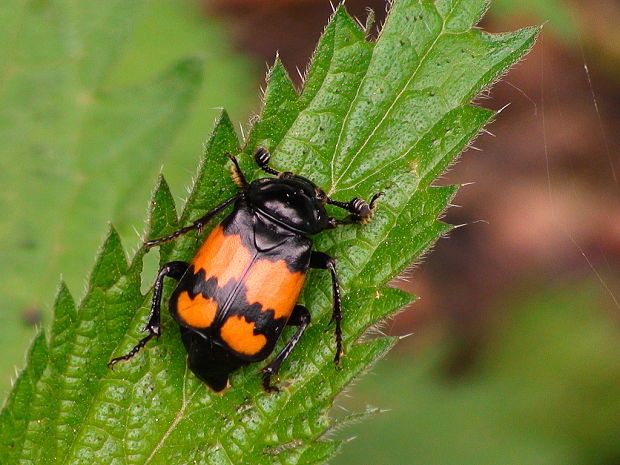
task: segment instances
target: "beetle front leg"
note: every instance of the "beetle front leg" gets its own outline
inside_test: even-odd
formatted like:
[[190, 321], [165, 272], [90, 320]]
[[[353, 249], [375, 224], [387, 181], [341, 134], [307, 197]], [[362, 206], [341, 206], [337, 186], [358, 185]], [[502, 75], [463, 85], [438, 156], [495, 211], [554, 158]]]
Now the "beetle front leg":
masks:
[[182, 228], [174, 232], [167, 236], [145, 242], [145, 246], [149, 249], [154, 246], [167, 242], [187, 233], [194, 230], [202, 231], [205, 225], [219, 213], [243, 195], [239, 194], [228, 199], [220, 204], [190, 225]]
[[310, 258], [310, 268], [321, 269], [327, 269], [330, 271], [332, 282], [333, 305], [332, 312], [332, 316], [329, 323], [335, 322], [336, 352], [334, 360], [335, 364], [339, 364], [340, 358], [343, 353], [342, 345], [342, 332], [341, 325], [342, 317], [340, 288], [336, 271], [335, 260], [328, 255], [322, 252], [313, 251]]
[[154, 285], [150, 316], [148, 322], [142, 332], [148, 332], [148, 335], [142, 339], [125, 355], [112, 359], [108, 364], [109, 368], [121, 361], [127, 361], [137, 354], [153, 337], [159, 337], [161, 333], [160, 314], [161, 316], [161, 304], [163, 288], [163, 282], [165, 277], [170, 277], [178, 281], [183, 275], [189, 267], [188, 263], [180, 261], [173, 261], [164, 265], [159, 272]]
[[271, 377], [277, 374], [283, 362], [290, 354], [298, 342], [305, 331], [311, 320], [311, 316], [308, 310], [303, 305], [296, 305], [287, 323], [290, 326], [298, 326], [298, 329], [282, 350], [266, 367], [262, 369], [263, 376], [262, 383], [265, 391], [270, 392], [278, 391], [278, 387], [271, 384]]

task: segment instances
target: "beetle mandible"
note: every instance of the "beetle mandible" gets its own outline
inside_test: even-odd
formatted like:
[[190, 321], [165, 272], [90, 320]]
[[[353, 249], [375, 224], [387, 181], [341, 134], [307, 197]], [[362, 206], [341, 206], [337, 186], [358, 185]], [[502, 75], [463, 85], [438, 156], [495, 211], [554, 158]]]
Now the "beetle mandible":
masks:
[[[309, 268], [330, 270], [333, 298], [331, 323], [335, 323], [336, 352], [334, 360], [337, 365], [342, 354], [341, 305], [340, 289], [334, 259], [325, 253], [312, 250], [312, 235], [341, 225], [366, 223], [371, 217], [376, 201], [383, 193], [375, 194], [369, 203], [357, 197], [345, 203], [334, 200], [307, 178], [288, 172], [280, 172], [269, 166], [270, 152], [260, 146], [253, 157], [263, 171], [276, 177], [264, 177], [248, 183], [234, 156], [227, 154], [232, 162], [232, 178], [242, 191], [218, 205], [199, 219], [167, 236], [146, 242], [147, 249], [174, 239], [193, 230], [200, 231], [219, 213], [234, 203], [233, 211], [212, 230], [191, 262], [175, 261], [165, 264], [159, 271], [154, 285], [150, 316], [144, 331], [149, 334], [126, 354], [111, 360], [109, 366], [133, 358], [152, 338], [161, 335], [160, 312], [164, 277], [176, 279], [178, 283], [169, 300], [169, 311], [180, 327], [182, 339], [188, 354], [187, 363], [196, 376], [217, 392], [227, 387], [229, 375], [243, 365], [264, 360], [272, 353], [285, 325], [297, 326], [297, 330], [276, 357], [262, 369], [262, 386], [267, 391], [278, 391], [271, 381], [302, 336], [311, 321], [310, 312], [297, 302]], [[343, 220], [329, 217], [325, 207], [330, 204], [350, 212]]]

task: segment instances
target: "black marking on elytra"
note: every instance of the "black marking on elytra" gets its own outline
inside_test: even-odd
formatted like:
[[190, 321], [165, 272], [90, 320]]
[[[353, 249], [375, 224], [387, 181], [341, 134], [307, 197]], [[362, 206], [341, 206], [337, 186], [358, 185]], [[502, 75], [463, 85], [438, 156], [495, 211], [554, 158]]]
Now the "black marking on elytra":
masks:
[[[223, 287], [219, 287], [217, 278], [211, 277], [205, 281], [205, 271], [200, 268], [197, 273], [192, 265], [183, 277], [171, 297], [169, 303], [170, 311], [180, 325], [189, 329], [205, 338], [214, 338], [215, 342], [227, 347], [225, 342], [219, 337], [219, 331], [226, 320], [232, 316], [242, 316], [247, 321], [255, 324], [254, 334], [264, 334], [268, 342], [260, 352], [252, 356], [238, 354], [238, 356], [248, 360], [260, 360], [272, 351], [278, 336], [282, 331], [287, 322], [287, 318], [274, 318], [275, 313], [273, 309], [264, 309], [260, 303], [249, 303], [247, 299], [247, 286], [235, 279], [229, 280]], [[199, 293], [205, 298], [212, 298], [217, 304], [218, 308], [215, 319], [209, 328], [193, 328], [184, 323], [177, 315], [177, 304], [179, 295], [186, 291], [193, 300]]]

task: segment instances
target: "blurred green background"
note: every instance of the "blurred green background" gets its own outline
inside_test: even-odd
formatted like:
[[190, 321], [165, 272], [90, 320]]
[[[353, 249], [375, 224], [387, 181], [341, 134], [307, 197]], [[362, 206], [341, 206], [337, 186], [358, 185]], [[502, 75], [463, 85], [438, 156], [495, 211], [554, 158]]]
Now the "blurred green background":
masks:
[[[445, 465], [520, 464], [620, 464], [620, 303], [620, 265], [619, 140], [620, 122], [620, 5], [614, 0], [583, 2], [563, 0], [495, 0], [481, 26], [496, 33], [534, 23], [545, 23], [545, 31], [532, 53], [477, 103], [499, 110], [509, 104], [485, 134], [440, 183], [471, 183], [462, 189], [444, 220], [459, 227], [439, 243], [423, 263], [393, 282], [422, 298], [378, 331], [407, 336], [384, 361], [337, 401], [334, 416], [374, 405], [386, 411], [369, 420], [333, 433], [342, 439], [357, 438], [345, 444], [334, 464], [441, 464]], [[153, 157], [140, 153], [140, 139], [123, 152], [125, 166], [140, 168], [136, 179], [99, 164], [107, 152], [66, 165], [47, 188], [45, 170], [49, 159], [44, 141], [56, 135], [25, 132], [24, 141], [39, 137], [41, 160], [15, 160], [15, 153], [29, 156], [33, 147], [17, 144], [13, 128], [21, 118], [45, 118], [49, 107], [33, 106], [19, 115], [0, 113], [0, 156], [1, 208], [12, 214], [3, 220], [1, 257], [3, 305], [0, 315], [0, 397], [4, 397], [36, 326], [50, 322], [54, 289], [61, 274], [78, 300], [108, 219], [117, 226], [128, 250], [136, 247], [150, 190], [162, 168], [177, 199], [182, 200], [218, 108], [225, 107], [243, 131], [260, 106], [259, 88], [277, 49], [296, 84], [332, 8], [325, 0], [153, 0], [122, 16], [127, 19], [124, 41], [94, 87], [97, 92], [79, 97], [87, 104], [93, 100], [105, 107], [106, 99], [134, 97], [145, 83], [165, 82], [146, 93], [178, 93], [179, 114], [153, 117], [155, 110], [145, 107], [139, 117], [152, 118]], [[102, 205], [92, 217], [76, 206], [55, 209], [54, 199], [70, 188]], [[348, 11], [362, 19], [368, 5], [384, 18], [386, 0], [347, 0]], [[105, 110], [91, 132], [83, 131], [84, 144], [106, 144], [94, 137], [106, 133]], [[0, 99], [11, 93], [13, 70], [1, 59]], [[21, 30], [15, 27], [0, 34], [7, 55], [19, 60], [20, 53], [9, 46]], [[62, 222], [67, 243], [54, 243], [55, 228], [46, 229], [47, 213]], [[118, 183], [123, 186], [123, 202], [106, 201]], [[32, 241], [13, 242], [17, 231], [32, 231]], [[11, 175], [24, 176], [38, 190], [28, 191]], [[43, 16], [46, 2], [32, 2], [33, 14]], [[0, 22], [24, 21], [0, 10]], [[28, 270], [19, 260], [36, 264]]]

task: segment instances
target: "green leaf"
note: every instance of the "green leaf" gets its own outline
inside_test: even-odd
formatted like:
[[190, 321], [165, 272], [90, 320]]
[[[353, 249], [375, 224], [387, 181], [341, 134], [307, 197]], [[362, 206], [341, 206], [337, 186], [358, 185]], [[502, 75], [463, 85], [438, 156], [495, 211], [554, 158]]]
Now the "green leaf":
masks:
[[9, 458], [14, 457], [16, 452], [21, 449], [24, 438], [24, 433], [29, 427], [29, 416], [31, 403], [39, 388], [37, 384], [48, 362], [48, 352], [44, 333], [40, 333], [34, 340], [28, 356], [28, 366], [20, 375], [0, 415], [0, 458], [3, 463], [10, 463]]
[[[250, 155], [259, 144], [272, 150], [274, 166], [299, 173], [313, 179], [337, 200], [369, 196], [380, 190], [386, 191], [370, 224], [346, 226], [316, 237], [316, 248], [336, 257], [343, 294], [345, 356], [338, 371], [334, 366], [334, 335], [327, 329], [332, 299], [327, 272], [312, 271], [302, 298], [312, 313], [312, 324], [280, 373], [281, 393], [268, 395], [261, 390], [256, 365], [245, 367], [231, 376], [232, 387], [222, 395], [214, 394], [188, 371], [177, 327], [168, 315], [163, 315], [163, 334], [132, 360], [107, 369], [107, 360], [127, 352], [141, 338], [151, 296], [140, 294], [141, 269], [145, 251], [142, 247], [128, 262], [119, 238], [113, 228], [107, 237], [76, 316], [70, 310], [70, 298], [62, 289], [56, 314], [64, 321], [53, 326], [51, 340], [63, 340], [63, 363], [49, 362], [37, 369], [34, 354], [2, 416], [2, 433], [9, 438], [21, 429], [24, 440], [7, 451], [3, 463], [242, 464], [312, 464], [325, 462], [340, 446], [324, 435], [339, 423], [327, 416], [336, 394], [394, 346], [395, 338], [358, 339], [369, 329], [413, 298], [386, 285], [450, 228], [436, 220], [456, 192], [456, 187], [432, 187], [432, 181], [452, 162], [494, 114], [469, 104], [471, 100], [531, 48], [539, 29], [531, 28], [504, 35], [490, 35], [474, 27], [487, 3], [478, 0], [396, 1], [377, 43], [370, 42], [341, 6], [336, 10], [319, 43], [301, 93], [296, 93], [279, 61], [270, 72], [262, 112], [242, 149], [227, 114], [222, 112], [207, 146], [191, 192], [179, 219], [169, 189], [161, 177], [153, 196], [147, 235], [154, 238], [180, 228], [235, 192], [224, 153], [241, 153], [241, 163], [250, 178], [258, 176]], [[191, 259], [201, 239], [193, 233], [159, 249], [161, 262]], [[14, 405], [21, 405], [20, 422], [11, 421]], [[288, 328], [279, 346], [293, 333]]]

